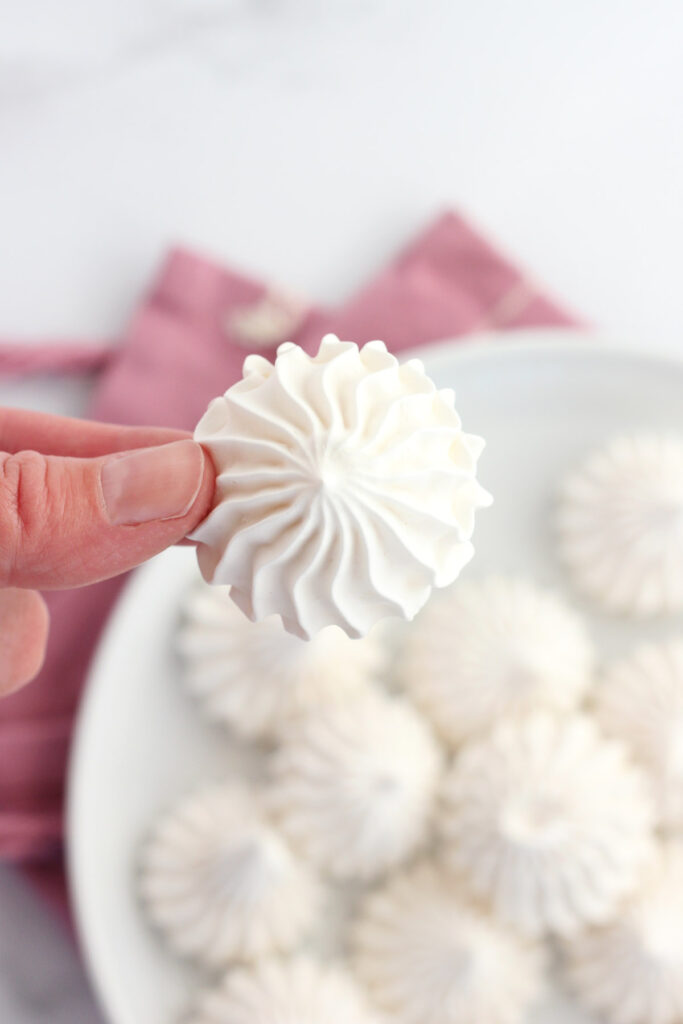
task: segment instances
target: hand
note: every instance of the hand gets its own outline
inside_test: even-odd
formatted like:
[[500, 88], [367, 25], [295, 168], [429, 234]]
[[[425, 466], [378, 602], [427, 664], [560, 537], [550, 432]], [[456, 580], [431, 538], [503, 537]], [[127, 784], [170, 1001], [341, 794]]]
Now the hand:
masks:
[[48, 630], [48, 611], [37, 589], [65, 589], [86, 585], [124, 572], [185, 537], [209, 511], [215, 485], [215, 471], [205, 451], [184, 432], [165, 429], [119, 427], [10, 409], [0, 409], [0, 678], [0, 695], [10, 693], [37, 675], [43, 661]]

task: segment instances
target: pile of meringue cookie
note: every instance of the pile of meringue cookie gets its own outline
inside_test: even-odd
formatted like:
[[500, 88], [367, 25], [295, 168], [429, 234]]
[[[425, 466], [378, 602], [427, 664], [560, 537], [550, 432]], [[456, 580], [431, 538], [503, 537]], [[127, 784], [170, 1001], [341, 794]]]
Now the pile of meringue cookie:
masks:
[[[141, 849], [139, 888], [147, 917], [174, 952], [198, 965], [198, 994], [186, 1024], [525, 1024], [557, 976], [578, 1002], [610, 1024], [679, 1024], [683, 1019], [683, 840], [683, 679], [683, 640], [641, 644], [607, 665], [596, 655], [582, 617], [560, 596], [527, 579], [470, 575], [434, 593], [411, 623], [381, 622], [359, 640], [333, 625], [317, 630], [308, 641], [285, 630], [276, 614], [253, 623], [232, 600], [229, 587], [197, 583], [185, 597], [177, 644], [183, 681], [207, 717], [225, 727], [227, 744], [243, 744], [253, 755], [242, 773], [187, 797], [154, 824]], [[618, 439], [590, 458], [559, 488], [557, 548], [578, 590], [606, 614], [667, 617], [683, 608], [683, 439], [646, 436]]]

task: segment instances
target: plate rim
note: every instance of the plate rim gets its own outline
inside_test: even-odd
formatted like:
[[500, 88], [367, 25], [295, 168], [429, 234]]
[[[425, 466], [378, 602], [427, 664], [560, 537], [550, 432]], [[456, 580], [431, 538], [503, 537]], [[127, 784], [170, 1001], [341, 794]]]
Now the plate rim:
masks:
[[565, 326], [535, 326], [501, 330], [487, 330], [477, 331], [461, 337], [453, 336], [401, 351], [398, 359], [418, 358], [426, 362], [438, 358], [447, 352], [459, 361], [468, 361], [473, 358], [515, 355], [532, 355], [549, 350], [570, 355], [589, 352], [597, 355], [610, 356], [659, 365], [669, 363], [680, 368], [683, 363], [683, 350], [673, 351], [665, 346], [643, 349], [603, 330]]

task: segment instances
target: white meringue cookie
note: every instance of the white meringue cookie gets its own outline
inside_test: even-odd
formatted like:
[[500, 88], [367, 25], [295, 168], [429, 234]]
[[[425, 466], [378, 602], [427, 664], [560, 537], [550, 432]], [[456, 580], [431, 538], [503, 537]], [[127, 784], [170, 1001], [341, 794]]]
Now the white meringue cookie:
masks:
[[628, 761], [624, 746], [601, 736], [593, 720], [584, 715], [558, 717], [540, 711], [520, 719], [501, 722], [488, 737], [466, 745], [454, 763], [443, 789], [442, 824], [446, 861], [460, 873], [473, 894], [486, 900], [501, 919], [532, 936], [545, 932], [568, 934], [590, 923], [603, 922], [614, 913], [619, 900], [634, 889], [652, 851], [653, 810], [648, 786], [643, 774]]
[[474, 511], [491, 500], [475, 479], [476, 462], [484, 443], [462, 431], [451, 390], [437, 390], [417, 359], [401, 365], [380, 341], [361, 347], [327, 335], [314, 358], [292, 344], [281, 345], [274, 365], [260, 355], [246, 358], [243, 379], [212, 402], [195, 430], [195, 438], [209, 450], [219, 472], [213, 510], [194, 532], [201, 571], [210, 582], [231, 585], [233, 599], [251, 620], [279, 613], [287, 629], [305, 639], [334, 623], [352, 637], [365, 635], [379, 618], [392, 615], [411, 619], [424, 604], [433, 588], [452, 583], [473, 554]]
[[433, 736], [416, 711], [404, 701], [368, 691], [351, 696], [341, 704], [319, 708], [296, 722], [282, 735], [280, 748], [273, 755], [269, 807], [293, 846], [315, 865], [338, 878], [371, 878], [409, 857], [427, 838], [441, 761]]
[[263, 961], [248, 969], [240, 968], [229, 972], [220, 986], [210, 989], [199, 998], [197, 1006], [187, 1019], [187, 1024], [379, 1024], [347, 971], [340, 967], [321, 966], [308, 959], [301, 958], [290, 963], [278, 961]]
[[185, 684], [211, 716], [248, 738], [272, 737], [294, 716], [320, 704], [340, 701], [367, 684], [381, 672], [387, 656], [377, 629], [363, 639], [350, 640], [337, 626], [326, 627], [307, 642], [285, 631], [278, 616], [272, 616], [256, 624], [247, 619], [230, 598], [228, 587], [211, 587], [203, 582], [189, 590], [183, 605], [183, 620], [175, 643], [181, 656]]
[[674, 828], [683, 827], [683, 641], [672, 640], [667, 642], [643, 644], [630, 654], [608, 666], [595, 695], [595, 709], [603, 730], [624, 742], [641, 765], [647, 770], [650, 777], [661, 824]]
[[582, 621], [558, 596], [523, 579], [490, 576], [484, 580], [459, 582], [446, 593], [434, 597], [407, 632], [398, 670], [399, 679], [445, 740], [455, 746], [470, 737], [485, 731], [505, 715], [518, 714], [541, 706], [566, 712], [577, 706], [590, 683], [593, 664], [591, 647]]
[[561, 489], [558, 522], [560, 553], [580, 590], [592, 597], [609, 611], [645, 616], [674, 612], [683, 608], [683, 438], [667, 435], [644, 434], [617, 438], [592, 455], [567, 480]]
[[279, 834], [268, 824], [258, 809], [256, 794], [236, 783], [209, 787], [182, 803], [159, 821], [142, 850], [139, 889], [150, 920], [163, 933], [174, 952], [210, 967], [224, 967], [233, 959], [244, 960], [294, 948], [314, 924], [319, 905], [319, 887], [306, 868], [294, 857]]
[[683, 1019], [683, 851], [680, 840], [664, 845], [645, 883], [614, 921], [602, 927], [583, 932], [565, 946], [567, 980], [580, 1000], [608, 1024], [679, 1024]]
[[540, 947], [518, 936], [473, 905], [450, 875], [428, 863], [422, 863], [392, 878], [364, 899], [353, 933], [354, 967], [373, 1001], [394, 1024], [523, 1024], [528, 1018], [528, 1011], [542, 988], [543, 960]]

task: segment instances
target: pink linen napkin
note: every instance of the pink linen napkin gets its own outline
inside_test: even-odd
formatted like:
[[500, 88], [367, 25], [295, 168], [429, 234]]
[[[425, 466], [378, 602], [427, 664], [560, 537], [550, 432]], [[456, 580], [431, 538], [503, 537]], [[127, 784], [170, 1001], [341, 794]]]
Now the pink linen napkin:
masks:
[[61, 375], [96, 371], [104, 368], [112, 355], [112, 343], [99, 341], [86, 344], [70, 341], [55, 340], [46, 345], [29, 345], [16, 342], [4, 341], [0, 347], [0, 374], [4, 377], [20, 377], [28, 374], [56, 372]]
[[[380, 336], [395, 351], [481, 329], [537, 325], [569, 325], [575, 322], [455, 214], [447, 212], [434, 223], [338, 312], [297, 308], [281, 301], [266, 286], [184, 250], [172, 251], [137, 312], [122, 343], [112, 350], [100, 345], [33, 348], [0, 348], [0, 374], [68, 368], [100, 371], [90, 412], [92, 419], [129, 424], [171, 426], [192, 429], [210, 399], [239, 377], [246, 352], [258, 346], [269, 353], [279, 341], [293, 340], [312, 351], [327, 330], [361, 343]], [[119, 578], [79, 590], [47, 594], [52, 623], [47, 658], [40, 676], [32, 685], [0, 703], [0, 856], [26, 864], [46, 893], [59, 891], [65, 770], [74, 715], [92, 650], [123, 581]], [[286, 315], [268, 327], [279, 301]]]

